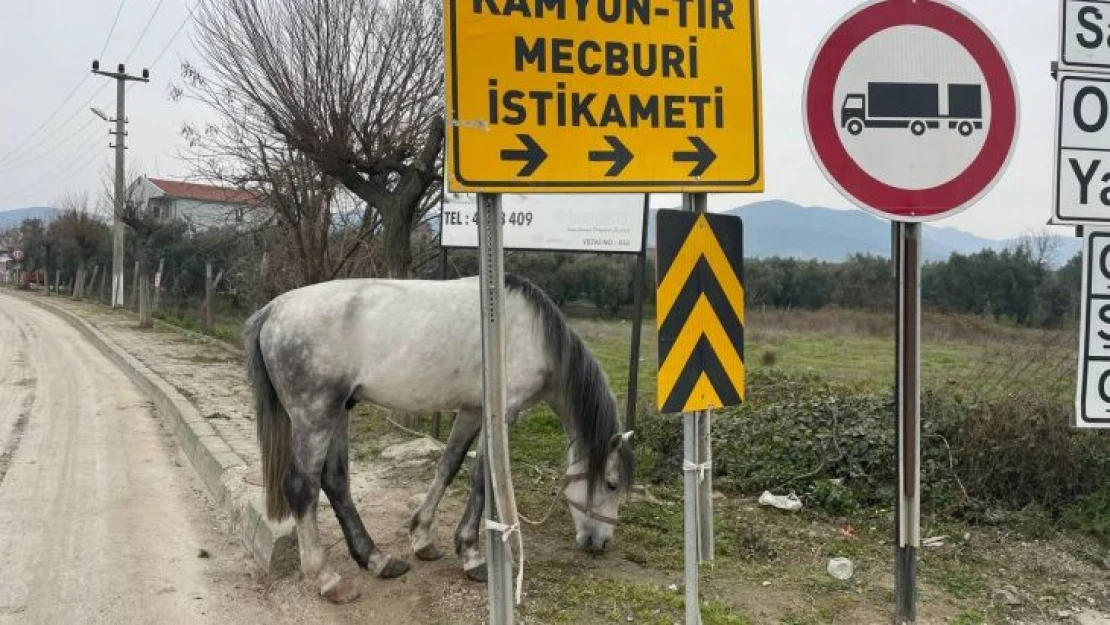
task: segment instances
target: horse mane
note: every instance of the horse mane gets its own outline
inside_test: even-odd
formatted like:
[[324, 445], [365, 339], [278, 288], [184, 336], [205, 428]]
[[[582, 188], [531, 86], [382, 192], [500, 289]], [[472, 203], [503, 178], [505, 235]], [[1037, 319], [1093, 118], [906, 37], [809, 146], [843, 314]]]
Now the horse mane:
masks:
[[[536, 311], [541, 324], [545, 346], [555, 364], [553, 383], [570, 412], [579, 437], [586, 443], [588, 450], [587, 466], [588, 490], [590, 497], [596, 484], [604, 479], [611, 437], [622, 430], [616, 401], [601, 366], [578, 335], [569, 327], [561, 311], [539, 287], [522, 277], [506, 274], [505, 281], [507, 292], [519, 294]], [[629, 445], [620, 445], [620, 487], [624, 492], [632, 488], [633, 454]]]

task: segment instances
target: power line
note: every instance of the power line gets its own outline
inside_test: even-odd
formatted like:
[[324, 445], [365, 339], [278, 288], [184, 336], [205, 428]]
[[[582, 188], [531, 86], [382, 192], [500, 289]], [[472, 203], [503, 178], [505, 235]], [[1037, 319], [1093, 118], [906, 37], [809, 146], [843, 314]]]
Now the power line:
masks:
[[186, 17], [182, 22], [163, 48], [159, 52], [149, 66], [151, 69], [155, 66], [176, 39], [185, 27], [191, 20], [195, 11], [204, 0], [196, 0]]
[[99, 54], [97, 58], [103, 57], [116, 27], [124, 5], [126, 0], [120, 0], [112, 25]]
[[[108, 83], [104, 83], [65, 119], [56, 127], [41, 138], [40, 144], [46, 142], [55, 136], [69, 125], [72, 120], [76, 118], [78, 114], [82, 113], [90, 103], [108, 87]], [[10, 164], [11, 158], [0, 159], [0, 165], [6, 165]], [[19, 166], [13, 166], [11, 169], [17, 168]], [[16, 151], [13, 156], [19, 154]]]
[[65, 145], [71, 143], [76, 137], [82, 137], [86, 139], [92, 136], [88, 131], [90, 129], [97, 129], [97, 125], [91, 125], [86, 127], [84, 131], [79, 131], [66, 134], [63, 139], [44, 151], [28, 159], [23, 160], [15, 164], [0, 169], [0, 174], [20, 169], [40, 161], [47, 156], [53, 153]]
[[89, 78], [90, 74], [85, 74], [63, 99], [61, 103], [57, 106], [47, 118], [6, 155], [0, 158], [0, 163], [4, 163], [12, 157], [19, 153], [19, 150], [24, 146], [50, 122], [62, 109], [70, 100], [79, 89]]
[[56, 178], [62, 175], [69, 176], [83, 170], [92, 162], [105, 146], [101, 145], [102, 139], [98, 137], [92, 137], [92, 141], [87, 142], [76, 151], [77, 157], [68, 159], [61, 167], [54, 169], [47, 169], [38, 175], [26, 181], [25, 184], [13, 191], [0, 195], [0, 199], [10, 203], [14, 199], [22, 198], [31, 194], [31, 190], [45, 180], [51, 178]]
[[124, 64], [128, 63], [136, 50], [145, 37], [155, 17], [158, 13], [164, 1], [165, 0], [159, 0], [152, 12], [134, 45], [125, 57]]
[[[21, 149], [49, 124], [73, 97], [89, 78], [90, 74], [85, 73], [82, 77], [44, 121], [41, 123], [8, 153], [0, 157], [0, 164], [5, 164], [11, 159], [19, 155]], [[102, 56], [110, 42], [113, 35], [126, 0], [120, 0], [117, 10], [108, 34], [104, 41], [100, 54]]]
[[[88, 150], [97, 144], [95, 143], [83, 145], [77, 152], [80, 156], [71, 160], [61, 169], [34, 177], [29, 183], [16, 190], [0, 195], [0, 199], [6, 199], [25, 196], [33, 186], [50, 176], [59, 173], [70, 174], [82, 170], [95, 159], [96, 150]], [[87, 73], [51, 115], [6, 156], [0, 157], [0, 165], [10, 164], [11, 158], [20, 155], [19, 150], [29, 142], [49, 124], [72, 98], [88, 78]], [[41, 144], [58, 135], [97, 97], [109, 86], [105, 83], [94, 92], [75, 110], [52, 130], [42, 137]], [[195, 11], [204, 0], [196, 0], [185, 17], [148, 67], [152, 67], [159, 62], [193, 18]], [[66, 135], [63, 139], [37, 155], [31, 160], [0, 170], [0, 173], [13, 170], [41, 159], [72, 141], [74, 136], [82, 136], [82, 132], [78, 132]], [[128, 53], [127, 60], [131, 57], [144, 39], [153, 21], [163, 5], [164, 0], [159, 0], [136, 42]], [[113, 35], [126, 0], [120, 0], [114, 20], [100, 52], [101, 57], [106, 50]], [[82, 159], [86, 159], [83, 163], [77, 164]], [[128, 84], [127, 91], [133, 86]]]

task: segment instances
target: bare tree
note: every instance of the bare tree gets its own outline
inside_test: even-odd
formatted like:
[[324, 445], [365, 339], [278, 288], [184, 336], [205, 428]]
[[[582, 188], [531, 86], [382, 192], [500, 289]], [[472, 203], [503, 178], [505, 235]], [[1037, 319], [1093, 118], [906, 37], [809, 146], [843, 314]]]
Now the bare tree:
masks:
[[69, 195], [59, 203], [63, 213], [49, 225], [48, 236], [55, 241], [68, 243], [73, 246], [77, 267], [73, 282], [72, 298], [79, 300], [83, 298], [87, 277], [87, 262], [94, 257], [105, 243], [108, 230], [107, 226], [99, 220], [90, 206], [87, 195]]
[[1042, 270], [1046, 271], [1051, 269], [1057, 260], [1062, 248], [1062, 239], [1044, 228], [1029, 232], [1020, 237], [1018, 244], [1026, 248], [1035, 264]]
[[[139, 328], [153, 328], [151, 261], [152, 244], [155, 238], [165, 227], [166, 223], [147, 208], [146, 203], [137, 193], [139, 187], [138, 183], [140, 176], [135, 176], [125, 188], [125, 198], [116, 216], [131, 231], [134, 248], [137, 271], [136, 275], [138, 284], [137, 295], [139, 314]], [[104, 185], [107, 202], [117, 206], [112, 200], [114, 188], [107, 179]]]
[[291, 176], [301, 176], [288, 167], [303, 168], [285, 148], [301, 153], [323, 174], [340, 183], [363, 202], [359, 246], [363, 245], [379, 218], [383, 244], [385, 276], [409, 277], [413, 266], [411, 234], [428, 206], [427, 197], [438, 197], [444, 131], [442, 94], [443, 64], [441, 41], [442, 4], [437, 0], [334, 0], [327, 2], [305, 2], [301, 0], [228, 0], [218, 3], [202, 3], [197, 16], [197, 41], [212, 75], [204, 76], [192, 65], [183, 69], [189, 95], [210, 105], [223, 118], [221, 129], [240, 128], [221, 138], [214, 127], [193, 135], [235, 145], [234, 156], [252, 155], [256, 165], [264, 154], [270, 162], [254, 169], [270, 177], [276, 188], [288, 185]]

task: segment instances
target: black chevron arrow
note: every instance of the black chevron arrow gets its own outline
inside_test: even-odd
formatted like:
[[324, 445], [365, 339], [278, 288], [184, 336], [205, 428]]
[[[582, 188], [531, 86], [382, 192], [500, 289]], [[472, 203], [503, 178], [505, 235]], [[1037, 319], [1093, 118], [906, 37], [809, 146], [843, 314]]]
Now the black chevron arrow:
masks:
[[500, 155], [502, 161], [513, 162], [524, 162], [523, 166], [518, 173], [519, 176], [531, 176], [545, 161], [548, 155], [536, 141], [529, 134], [518, 134], [517, 137], [525, 149], [502, 149]]
[[717, 156], [701, 138], [692, 136], [687, 138], [696, 150], [694, 151], [674, 151], [673, 156], [674, 162], [692, 162], [697, 164], [691, 171], [689, 175], [695, 177], [702, 175], [715, 160]]
[[627, 166], [633, 159], [634, 155], [616, 136], [606, 135], [604, 138], [611, 148], [611, 150], [597, 150], [589, 152], [588, 157], [591, 162], [612, 162], [611, 166], [605, 175], [608, 177], [618, 176]]

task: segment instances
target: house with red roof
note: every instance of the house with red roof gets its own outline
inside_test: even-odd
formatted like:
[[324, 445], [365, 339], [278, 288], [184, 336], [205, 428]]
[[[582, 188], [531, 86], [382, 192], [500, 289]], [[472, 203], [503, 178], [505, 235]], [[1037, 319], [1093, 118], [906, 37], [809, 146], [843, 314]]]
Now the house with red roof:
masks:
[[129, 201], [137, 202], [155, 218], [183, 220], [196, 229], [205, 229], [232, 225], [252, 220], [251, 213], [263, 204], [263, 197], [259, 194], [241, 189], [142, 176], [134, 183], [128, 194]]

